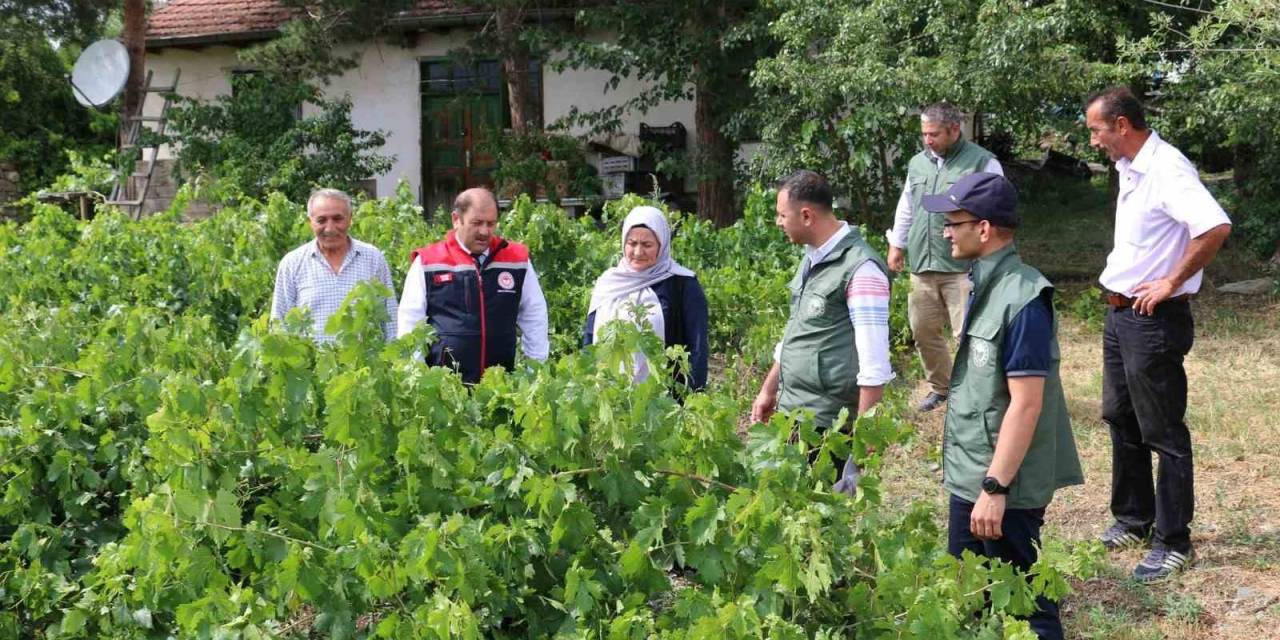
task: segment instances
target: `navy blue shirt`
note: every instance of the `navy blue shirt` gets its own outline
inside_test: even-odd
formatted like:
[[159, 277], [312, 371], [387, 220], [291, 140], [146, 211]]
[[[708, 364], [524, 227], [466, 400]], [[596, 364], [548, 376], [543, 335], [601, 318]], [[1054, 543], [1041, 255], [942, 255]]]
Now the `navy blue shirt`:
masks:
[[1052, 289], [1046, 289], [1042, 294], [1023, 308], [1006, 329], [1004, 340], [1005, 366], [1006, 377], [1047, 376], [1051, 365], [1051, 348], [1053, 336], [1053, 328]]
[[[664, 321], [664, 344], [669, 347], [679, 344], [685, 347], [689, 354], [690, 372], [677, 372], [677, 378], [693, 390], [702, 390], [706, 387], [709, 349], [708, 340], [708, 307], [706, 297], [696, 277], [672, 276], [650, 287], [659, 301]], [[587, 316], [584, 330], [583, 345], [594, 344], [595, 311]]]

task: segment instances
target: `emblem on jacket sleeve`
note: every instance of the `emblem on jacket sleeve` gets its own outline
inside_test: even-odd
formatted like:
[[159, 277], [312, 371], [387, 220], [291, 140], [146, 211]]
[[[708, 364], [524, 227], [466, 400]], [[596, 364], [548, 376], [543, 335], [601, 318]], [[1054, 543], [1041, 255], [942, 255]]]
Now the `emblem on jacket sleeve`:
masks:
[[973, 339], [970, 346], [971, 362], [973, 367], [988, 367], [994, 363], [996, 355], [996, 351], [995, 346], [992, 342], [980, 339]]
[[505, 290], [510, 290], [514, 288], [515, 284], [515, 278], [510, 272], [504, 271], [499, 274], [497, 282], [500, 287]]

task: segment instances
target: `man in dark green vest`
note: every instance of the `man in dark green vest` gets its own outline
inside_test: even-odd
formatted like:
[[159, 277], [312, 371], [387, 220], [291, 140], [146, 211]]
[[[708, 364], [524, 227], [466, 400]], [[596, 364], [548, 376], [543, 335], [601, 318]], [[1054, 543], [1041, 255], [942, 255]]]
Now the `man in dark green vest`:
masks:
[[887, 234], [889, 243], [888, 264], [892, 271], [899, 272], [908, 266], [911, 274], [911, 291], [908, 298], [908, 315], [913, 337], [922, 361], [929, 390], [917, 408], [922, 411], [931, 411], [945, 404], [950, 384], [952, 357], [944, 331], [947, 324], [958, 341], [969, 289], [968, 260], [953, 258], [947, 241], [941, 237], [941, 216], [930, 216], [921, 206], [922, 197], [943, 193], [961, 177], [977, 172], [1002, 173], [1001, 165], [991, 152], [963, 138], [961, 130], [962, 113], [949, 103], [937, 103], [923, 108], [921, 115], [921, 127], [924, 149], [909, 161], [907, 178], [895, 214], [894, 226]]
[[[1019, 224], [1014, 186], [1001, 175], [978, 172], [961, 178], [944, 194], [923, 198], [924, 209], [945, 215], [941, 234], [948, 240], [952, 257], [972, 261], [972, 290], [954, 366], [943, 437], [944, 485], [950, 493], [949, 552], [958, 557], [965, 551], [1008, 562], [1026, 571], [1036, 560], [1045, 510], [1057, 488], [1084, 483], [1059, 374], [1059, 353], [1052, 302], [1054, 289], [1039, 271], [1021, 261], [1014, 246], [1014, 230]], [[1057, 604], [1041, 597], [1028, 621], [1040, 638], [1063, 638]]]
[[[830, 428], [843, 408], [850, 409], [851, 418], [873, 407], [882, 397], [884, 384], [894, 378], [889, 356], [888, 322], [889, 284], [885, 263], [865, 241], [858, 230], [835, 216], [831, 189], [824, 177], [811, 171], [798, 171], [782, 181], [777, 198], [776, 223], [791, 242], [805, 245], [805, 255], [790, 285], [790, 315], [782, 340], [775, 350], [775, 361], [752, 407], [752, 421], [764, 422], [777, 410], [812, 410], [818, 430]], [[851, 490], [854, 470], [850, 464], [836, 490]]]

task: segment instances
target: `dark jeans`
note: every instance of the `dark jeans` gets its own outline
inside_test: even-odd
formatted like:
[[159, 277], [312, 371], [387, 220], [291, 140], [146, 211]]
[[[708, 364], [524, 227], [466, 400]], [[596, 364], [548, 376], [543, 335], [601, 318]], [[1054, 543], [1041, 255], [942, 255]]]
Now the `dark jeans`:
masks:
[[[1161, 303], [1150, 317], [1138, 315], [1131, 309], [1110, 309], [1105, 320], [1102, 418], [1110, 427], [1113, 447], [1111, 510], [1117, 522], [1142, 535], [1154, 527], [1153, 546], [1186, 553], [1191, 549], [1189, 525], [1195, 511], [1191, 438], [1184, 419], [1187, 402], [1187, 381], [1183, 361], [1193, 344], [1194, 324], [1188, 300]], [[1158, 476], [1153, 486], [1151, 456], [1154, 451], [1159, 461]]]
[[[1001, 525], [1002, 537], [996, 540], [982, 541], [973, 536], [970, 529], [970, 516], [974, 504], [953, 494], [950, 498], [948, 540], [948, 553], [959, 558], [964, 550], [989, 558], [997, 558], [1013, 565], [1024, 571], [1028, 570], [1038, 557], [1036, 546], [1040, 544], [1040, 533], [1045, 509], [1006, 509]], [[1042, 596], [1036, 599], [1038, 610], [1026, 619], [1039, 638], [1054, 640], [1064, 638], [1057, 603]]]

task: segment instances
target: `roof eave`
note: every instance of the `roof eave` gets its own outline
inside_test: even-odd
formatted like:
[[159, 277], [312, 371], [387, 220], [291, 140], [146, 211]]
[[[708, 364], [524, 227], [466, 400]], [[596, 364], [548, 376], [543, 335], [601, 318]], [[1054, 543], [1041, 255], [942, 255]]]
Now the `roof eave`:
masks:
[[[404, 17], [393, 18], [388, 22], [388, 26], [399, 29], [422, 28], [482, 24], [492, 19], [494, 14], [492, 11], [454, 14]], [[576, 14], [577, 9], [537, 9], [526, 13], [526, 20], [533, 19], [551, 19], [571, 17]]]
[[[268, 40], [278, 36], [280, 32], [277, 28], [266, 30], [175, 36], [155, 37], [146, 39], [146, 49], [151, 50], [172, 47], [194, 47], [224, 44], [240, 44]], [[475, 13], [395, 18], [388, 22], [388, 27], [397, 30], [406, 30], [482, 24], [493, 18], [493, 12], [475, 12]], [[576, 13], [576, 9], [542, 9], [529, 12], [526, 19], [556, 19], [572, 17]]]
[[269, 40], [279, 35], [279, 29], [190, 35], [155, 37], [147, 38], [145, 44], [147, 51], [173, 47], [195, 47], [225, 44], [230, 45]]

